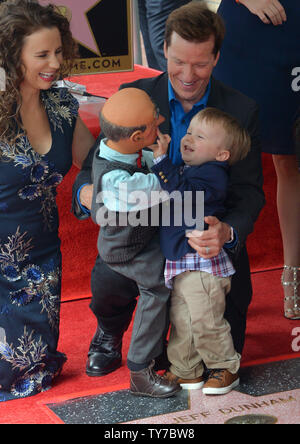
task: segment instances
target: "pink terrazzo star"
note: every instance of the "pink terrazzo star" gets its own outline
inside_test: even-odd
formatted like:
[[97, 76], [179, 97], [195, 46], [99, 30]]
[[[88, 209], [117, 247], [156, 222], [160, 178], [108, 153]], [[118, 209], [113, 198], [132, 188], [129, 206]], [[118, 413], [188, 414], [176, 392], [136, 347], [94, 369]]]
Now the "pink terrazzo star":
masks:
[[[93, 0], [39, 0], [39, 4], [45, 5], [49, 4], [49, 2], [61, 8], [62, 13], [63, 12], [63, 8], [67, 8], [67, 11], [72, 13], [71, 24], [71, 29], [73, 36], [79, 43], [100, 56], [101, 55], [88, 21], [87, 18], [86, 13], [100, 2], [101, 0], [97, 1]], [[69, 14], [67, 12], [66, 16], [69, 18]]]

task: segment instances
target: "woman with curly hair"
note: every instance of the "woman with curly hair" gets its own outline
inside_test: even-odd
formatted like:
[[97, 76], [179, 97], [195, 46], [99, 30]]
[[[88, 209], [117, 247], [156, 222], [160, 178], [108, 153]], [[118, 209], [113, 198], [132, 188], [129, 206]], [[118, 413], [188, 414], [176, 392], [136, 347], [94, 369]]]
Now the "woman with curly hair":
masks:
[[32, 0], [8, 0], [0, 4], [0, 67], [4, 85], [0, 94], [0, 317], [0, 402], [33, 395], [49, 388], [54, 377], [59, 374], [66, 359], [65, 355], [57, 351], [61, 284], [61, 258], [56, 199], [56, 188], [61, 182], [73, 163], [80, 166], [94, 142], [93, 137], [78, 116], [78, 103], [66, 90], [52, 88], [53, 82], [66, 76], [69, 72], [76, 54], [76, 46], [69, 28], [69, 23], [52, 5], [42, 6]]

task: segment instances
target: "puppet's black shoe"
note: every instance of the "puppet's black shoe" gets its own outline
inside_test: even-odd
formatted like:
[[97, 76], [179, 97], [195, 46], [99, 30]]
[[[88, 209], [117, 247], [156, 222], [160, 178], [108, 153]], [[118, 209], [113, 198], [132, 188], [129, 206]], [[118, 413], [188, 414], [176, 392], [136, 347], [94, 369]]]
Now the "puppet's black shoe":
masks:
[[120, 368], [122, 364], [122, 343], [123, 333], [116, 334], [106, 333], [98, 326], [95, 334], [92, 340], [88, 354], [88, 358], [86, 368], [86, 374], [89, 376], [104, 376]]

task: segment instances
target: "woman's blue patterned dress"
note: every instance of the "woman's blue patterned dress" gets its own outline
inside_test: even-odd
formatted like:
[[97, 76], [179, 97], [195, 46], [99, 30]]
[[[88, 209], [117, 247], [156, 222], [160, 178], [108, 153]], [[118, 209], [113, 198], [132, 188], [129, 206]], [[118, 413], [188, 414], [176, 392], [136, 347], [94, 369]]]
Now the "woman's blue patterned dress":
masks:
[[60, 297], [61, 285], [61, 262], [60, 241], [58, 235], [58, 215], [56, 203], [56, 188], [62, 181], [72, 164], [72, 139], [78, 113], [78, 102], [64, 89], [52, 89], [40, 92], [48, 117], [52, 135], [52, 148], [46, 155], [40, 155], [33, 150], [25, 135], [12, 146], [0, 142], [2, 154], [0, 161], [0, 401], [4, 401], [33, 395], [49, 388], [54, 377], [59, 374], [66, 359], [65, 355], [57, 351], [59, 332]]

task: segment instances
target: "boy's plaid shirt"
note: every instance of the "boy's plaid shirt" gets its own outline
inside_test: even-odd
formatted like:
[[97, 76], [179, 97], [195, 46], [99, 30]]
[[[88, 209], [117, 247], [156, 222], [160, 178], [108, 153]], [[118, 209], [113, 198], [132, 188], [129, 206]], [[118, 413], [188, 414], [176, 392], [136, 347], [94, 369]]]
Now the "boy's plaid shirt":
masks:
[[165, 279], [166, 286], [172, 290], [172, 279], [177, 275], [189, 270], [190, 271], [202, 271], [213, 274], [215, 276], [224, 277], [228, 277], [234, 274], [235, 270], [229, 257], [226, 252], [222, 249], [218, 256], [214, 257], [210, 259], [205, 259], [201, 257], [196, 253], [189, 253], [184, 256], [179, 260], [175, 261], [166, 260], [164, 275]]

